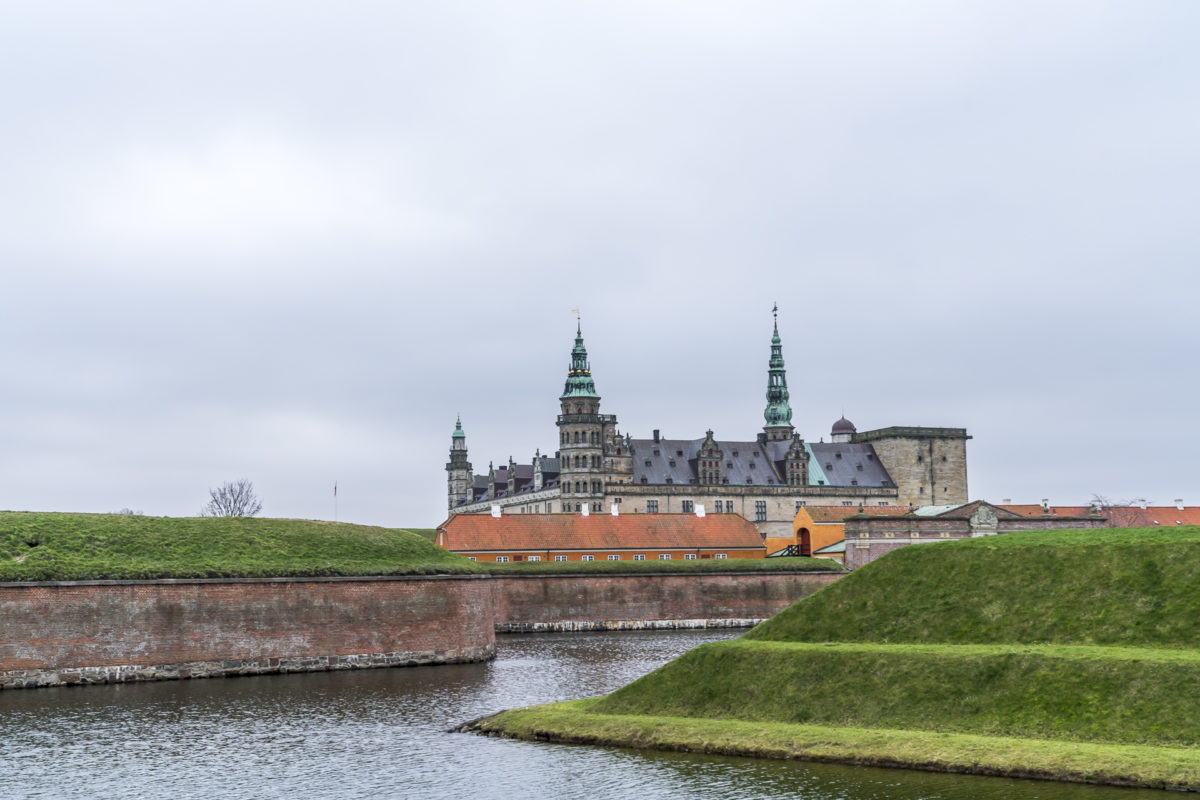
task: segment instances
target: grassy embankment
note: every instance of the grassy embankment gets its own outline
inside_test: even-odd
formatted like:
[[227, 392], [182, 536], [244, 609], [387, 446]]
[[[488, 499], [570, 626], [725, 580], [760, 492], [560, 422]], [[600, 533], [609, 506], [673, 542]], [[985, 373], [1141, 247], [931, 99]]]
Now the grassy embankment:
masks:
[[904, 548], [832, 584], [736, 640], [705, 645], [604, 698], [507, 712], [479, 723], [481, 730], [522, 737], [833, 761], [1172, 788], [1200, 788], [1200, 590], [1200, 527], [1069, 533], [1032, 533]]
[[418, 574], [530, 574], [691, 573], [837, 569], [839, 565], [816, 559], [746, 559], [631, 562], [542, 562], [515, 564], [476, 563], [433, 545], [434, 529], [395, 529], [316, 521], [257, 518], [177, 518], [128, 515], [25, 512], [0, 512], [0, 581], [313, 576], [348, 576]]
[[230, 577], [331, 576], [479, 573], [480, 567], [464, 558], [447, 552], [409, 530], [312, 521], [256, 518], [172, 518], [106, 514], [0, 512], [0, 581]]

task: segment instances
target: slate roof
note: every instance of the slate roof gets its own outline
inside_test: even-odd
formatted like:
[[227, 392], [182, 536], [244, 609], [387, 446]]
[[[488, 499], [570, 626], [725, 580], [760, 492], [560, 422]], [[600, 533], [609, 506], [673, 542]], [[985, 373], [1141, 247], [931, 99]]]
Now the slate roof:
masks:
[[894, 486], [888, 473], [876, 455], [872, 445], [859, 443], [817, 443], [807, 445], [813, 457], [810, 463], [810, 484], [814, 484], [814, 466], [818, 467], [828, 486], [890, 487]]
[[752, 523], [739, 515], [727, 514], [698, 517], [692, 514], [596, 514], [585, 517], [577, 514], [511, 514], [496, 518], [488, 514], [457, 514], [437, 529], [445, 534], [445, 548], [454, 552], [576, 550], [760, 549], [764, 547], [762, 538]]
[[[880, 487], [890, 487], [894, 485], [871, 445], [855, 443], [805, 443], [810, 456], [809, 485]], [[697, 482], [696, 460], [704, 438], [690, 439], [632, 439], [633, 483], [660, 484], [693, 484]], [[716, 440], [724, 455], [722, 476], [731, 484], [786, 485], [784, 464], [790, 441], [772, 441], [768, 442]]]

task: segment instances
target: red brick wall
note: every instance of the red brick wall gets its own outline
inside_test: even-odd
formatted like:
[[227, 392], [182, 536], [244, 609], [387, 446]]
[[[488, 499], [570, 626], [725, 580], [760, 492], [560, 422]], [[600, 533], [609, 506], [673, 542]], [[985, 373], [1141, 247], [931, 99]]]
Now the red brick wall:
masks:
[[193, 662], [317, 658], [363, 654], [409, 654], [419, 658], [488, 651], [494, 646], [494, 606], [492, 585], [486, 578], [448, 578], [223, 580], [179, 582], [103, 582], [68, 584], [0, 584], [0, 670], [40, 670], [113, 665], [175, 665]]
[[711, 619], [741, 620], [766, 618], [840, 577], [841, 573], [792, 573], [707, 574], [600, 576], [572, 575], [518, 576], [496, 577], [497, 630], [516, 630], [557, 623]]

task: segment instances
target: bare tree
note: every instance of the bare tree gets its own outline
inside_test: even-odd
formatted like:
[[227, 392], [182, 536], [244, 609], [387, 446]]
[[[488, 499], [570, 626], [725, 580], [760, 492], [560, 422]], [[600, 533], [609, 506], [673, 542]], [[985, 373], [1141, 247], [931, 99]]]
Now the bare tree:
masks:
[[143, 516], [143, 510], [135, 510], [129, 507], [125, 507], [113, 513], [117, 515], [130, 516]]
[[213, 517], [252, 517], [258, 514], [262, 507], [262, 503], [255, 493], [252, 482], [244, 478], [234, 482], [226, 482], [219, 488], [209, 490], [211, 500], [201, 509], [200, 516]]
[[1123, 501], [1119, 501], [1099, 494], [1093, 494], [1090, 503], [1091, 507], [1099, 513], [1107, 518], [1107, 527], [1135, 527], [1145, 524], [1141, 512], [1150, 502], [1144, 498], [1135, 498]]

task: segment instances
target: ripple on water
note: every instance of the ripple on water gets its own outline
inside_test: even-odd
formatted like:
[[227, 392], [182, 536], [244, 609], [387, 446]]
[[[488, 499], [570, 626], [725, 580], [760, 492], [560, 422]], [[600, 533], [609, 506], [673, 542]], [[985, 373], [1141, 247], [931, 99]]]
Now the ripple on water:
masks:
[[738, 635], [736, 630], [515, 635], [498, 637], [497, 660], [486, 664], [0, 692], [0, 799], [21, 798], [280, 798], [371, 796], [375, 798], [611, 798], [615, 800], [799, 798], [817, 800], [949, 800], [953, 798], [1056, 800], [1133, 800], [1163, 793], [889, 770], [518, 742], [445, 732], [455, 724], [506, 708], [606, 693], [702, 643]]

